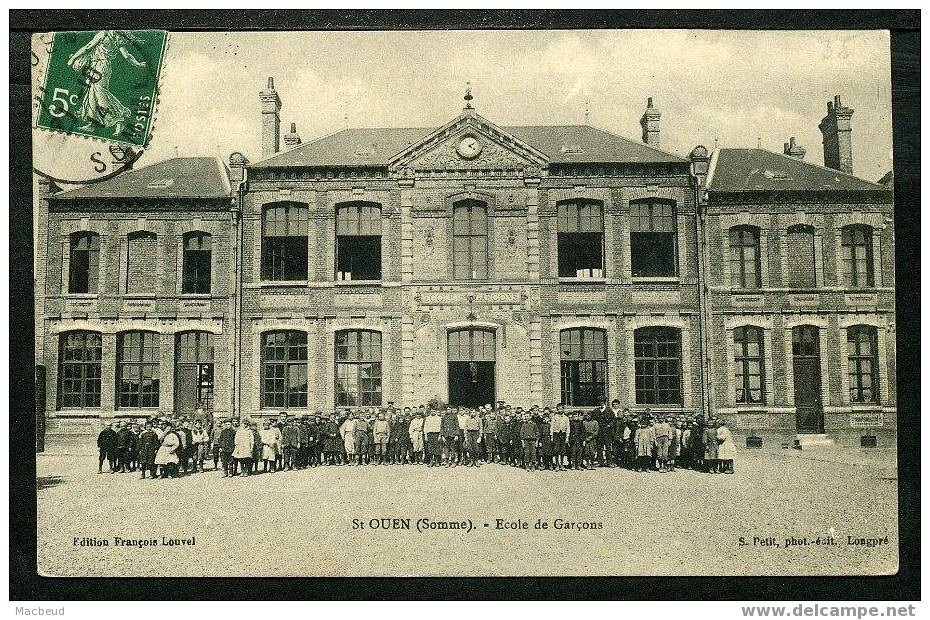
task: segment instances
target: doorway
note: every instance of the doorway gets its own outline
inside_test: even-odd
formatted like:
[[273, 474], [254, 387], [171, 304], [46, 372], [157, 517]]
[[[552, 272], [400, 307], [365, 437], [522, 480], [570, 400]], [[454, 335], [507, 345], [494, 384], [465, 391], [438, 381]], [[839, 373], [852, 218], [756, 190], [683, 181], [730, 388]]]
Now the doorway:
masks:
[[453, 406], [474, 407], [495, 402], [496, 366], [495, 360], [496, 346], [495, 332], [488, 329], [464, 329], [448, 332], [448, 367], [449, 405]]
[[819, 328], [812, 326], [800, 326], [792, 328], [792, 345], [795, 401], [798, 433], [820, 434], [824, 432], [824, 422], [821, 398], [821, 371], [819, 337]]

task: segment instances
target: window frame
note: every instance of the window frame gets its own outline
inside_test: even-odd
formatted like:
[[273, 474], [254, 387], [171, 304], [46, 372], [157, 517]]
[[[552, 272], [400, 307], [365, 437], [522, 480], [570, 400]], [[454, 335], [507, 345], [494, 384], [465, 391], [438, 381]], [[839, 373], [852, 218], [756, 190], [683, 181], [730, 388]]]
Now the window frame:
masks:
[[[629, 218], [630, 226], [630, 236], [629, 240], [631, 277], [641, 279], [674, 278], [680, 277], [677, 202], [670, 199], [650, 198], [634, 199], [629, 202], [630, 212]], [[643, 243], [647, 243], [649, 238], [642, 239], [640, 235], [650, 235], [653, 239], [658, 235], [662, 235], [670, 240], [670, 256], [665, 257], [672, 271], [665, 273], [650, 273], [638, 272], [636, 254], [640, 238]], [[667, 220], [669, 230], [656, 230], [663, 227], [659, 224]], [[665, 209], [671, 210], [669, 216], [656, 211]]]
[[[344, 245], [353, 243], [357, 240], [366, 240], [370, 244], [377, 247], [378, 256], [377, 261], [377, 277], [353, 278], [354, 280], [375, 282], [383, 280], [383, 258], [382, 245], [383, 241], [382, 218], [383, 207], [380, 203], [368, 201], [352, 201], [337, 204], [336, 208], [334, 276], [337, 281], [343, 281], [339, 274], [347, 272], [340, 269], [341, 249]], [[352, 210], [356, 210], [355, 217], [351, 218], [343, 216]], [[373, 234], [374, 227], [373, 222], [377, 222], [377, 234]]]
[[[881, 402], [880, 388], [878, 338], [878, 330], [875, 326], [859, 324], [850, 326], [846, 330], [846, 341], [848, 396], [850, 404], [877, 404]], [[863, 389], [862, 382], [863, 376], [868, 376], [871, 386]], [[868, 342], [871, 351], [868, 355], [862, 353], [863, 343]], [[865, 362], [869, 362], [870, 372], [863, 372], [862, 368]], [[867, 389], [871, 391], [871, 398], [865, 399], [862, 394]], [[859, 338], [862, 334], [866, 338]]]
[[[336, 407], [358, 407], [381, 406], [383, 401], [383, 336], [380, 331], [367, 329], [343, 329], [336, 332], [334, 336], [334, 402]], [[354, 360], [349, 357], [353, 350], [356, 354]], [[362, 376], [367, 368], [368, 376]], [[364, 389], [366, 382], [369, 389]], [[344, 358], [340, 351], [344, 350]], [[344, 343], [339, 341], [344, 338]]]
[[[211, 234], [203, 231], [192, 231], [182, 235], [182, 273], [181, 294], [210, 294], [212, 290], [212, 261], [213, 239]], [[201, 255], [206, 255], [206, 269], [205, 290], [201, 290], [204, 283], [203, 275], [196, 268], [195, 261], [192, 261], [193, 255]], [[188, 247], [193, 243], [198, 243], [201, 247]], [[200, 256], [200, 261], [204, 262], [204, 257]], [[206, 242], [207, 248], [202, 247]]]
[[[175, 344], [176, 349], [175, 366], [176, 380], [178, 371], [181, 366], [195, 366], [197, 370], [197, 397], [198, 405], [208, 411], [212, 411], [215, 394], [215, 335], [211, 332], [203, 330], [187, 330], [176, 333]], [[184, 340], [192, 336], [194, 341], [193, 346], [194, 353], [193, 359], [189, 359], [183, 352], [191, 350], [189, 346], [185, 344]], [[205, 390], [209, 391], [208, 396], [204, 397]], [[209, 350], [209, 354], [203, 354], [205, 350]], [[209, 375], [209, 382], [204, 378]]]
[[[144, 330], [130, 330], [117, 333], [116, 396], [116, 409], [151, 409], [158, 408], [160, 404], [160, 353], [160, 333]], [[138, 382], [138, 390], [124, 390], [124, 381]], [[128, 348], [125, 340], [139, 335], [139, 345], [137, 351], [131, 342]], [[137, 405], [127, 401], [133, 397], [137, 398]], [[146, 380], [149, 384], [149, 390], [144, 389]], [[126, 377], [126, 369], [130, 369], [130, 377]], [[144, 376], [147, 370], [150, 376]], [[147, 345], [147, 339], [151, 339]]]
[[[607, 330], [593, 327], [573, 327], [559, 330], [561, 402], [568, 406], [597, 406], [602, 398], [606, 400], [609, 387], [608, 349]], [[595, 341], [595, 334], [602, 340], [599, 346]], [[583, 376], [591, 377], [589, 381], [582, 381]], [[566, 344], [571, 353], [566, 356]], [[577, 356], [573, 354], [577, 343]], [[572, 338], [577, 334], [577, 339]]]
[[[730, 255], [730, 285], [734, 288], [748, 290], [756, 290], [762, 288], [761, 231], [759, 227], [748, 225], [738, 225], [728, 229], [728, 244]], [[753, 258], [755, 265], [755, 277], [753, 283], [748, 281], [746, 254], [747, 249], [753, 251]], [[747, 233], [753, 241], [752, 245], [745, 242]], [[734, 241], [735, 232], [739, 237]]]
[[[79, 231], [69, 235], [68, 280], [67, 290], [68, 294], [78, 294], [97, 295], [99, 291], [100, 245], [100, 235], [93, 231]], [[87, 255], [82, 264], [86, 264], [85, 283], [84, 290], [78, 290], [76, 282], [78, 275], [76, 265], [80, 262], [76, 259], [80, 255]], [[84, 248], [79, 247], [85, 240], [88, 247]]]
[[[271, 202], [262, 206], [261, 219], [260, 278], [261, 282], [301, 282], [308, 281], [310, 272], [309, 263], [309, 234], [310, 226], [308, 204], [292, 201]], [[287, 234], [270, 234], [270, 232], [283, 232]], [[296, 254], [296, 258], [290, 258], [290, 254]]]
[[[282, 329], [262, 332], [260, 339], [260, 409], [280, 409], [303, 408], [308, 407], [309, 381], [309, 336], [306, 331]], [[283, 390], [268, 390], [268, 381], [280, 382]], [[296, 390], [292, 382], [296, 370], [298, 387], [302, 378], [304, 391]], [[283, 355], [269, 360], [269, 348], [279, 352], [283, 350]], [[275, 343], [269, 346], [269, 339], [283, 334], [283, 343]], [[274, 376], [268, 377], [269, 368], [275, 368]], [[301, 346], [303, 350], [302, 358], [300, 352]]]
[[[453, 204], [451, 225], [452, 229], [452, 270], [453, 280], [462, 281], [485, 281], [491, 278], [491, 251], [489, 239], [491, 220], [489, 207], [486, 202], [474, 199], [460, 200]], [[464, 220], [467, 224], [467, 231], [463, 233], [457, 230], [457, 214], [464, 211], [469, 215]], [[467, 265], [461, 265], [458, 258], [464, 253], [456, 249], [460, 241], [464, 241], [467, 245]], [[484, 258], [483, 265], [476, 265], [476, 254], [483, 253]], [[459, 269], [467, 267], [470, 275], [466, 277], [459, 277]], [[474, 232], [476, 223], [483, 222], [483, 232]], [[483, 250], [477, 251], [475, 247], [476, 243], [483, 246]], [[472, 215], [477, 211], [483, 215], [478, 219]], [[476, 271], [475, 266], [481, 266], [483, 271]]]
[[[874, 263], [874, 229], [870, 226], [863, 224], [853, 224], [842, 227], [840, 235], [841, 243], [842, 281], [844, 287], [855, 289], [873, 288], [875, 284]], [[864, 262], [865, 268], [865, 273], [860, 273], [858, 265], [860, 261]], [[863, 238], [860, 243], [854, 236], [858, 233], [862, 233]], [[857, 256], [857, 249], [865, 254], [864, 258]]]
[[[605, 224], [604, 205], [602, 201], [590, 199], [570, 199], [557, 202], [557, 228], [556, 235], [557, 271], [559, 279], [606, 279]], [[565, 246], [576, 245], [587, 247], [595, 238], [600, 260], [597, 267], [579, 267], [577, 254], [570, 253]], [[577, 276], [578, 269], [598, 270], [600, 275]], [[597, 214], [585, 213], [583, 210], [597, 208]]]
[[[734, 328], [732, 335], [733, 341], [734, 389], [734, 402], [739, 405], [765, 405], [767, 401], [766, 384], [765, 343], [765, 330], [757, 326], [747, 325]], [[758, 399], [752, 399], [752, 377], [758, 378]], [[750, 350], [753, 344], [757, 345], [757, 352], [754, 356]], [[758, 372], [751, 372], [753, 363], [757, 364]], [[755, 337], [753, 341], [749, 336]]]
[[[634, 330], [633, 338], [634, 346], [634, 400], [637, 405], [664, 406], [683, 406], [684, 399], [683, 388], [683, 337], [681, 328], [666, 326], [644, 326]], [[659, 355], [660, 346], [667, 347], [673, 343], [677, 349], [677, 356]], [[660, 386], [660, 377], [677, 377], [676, 386], [672, 388]], [[673, 360], [677, 366], [677, 372], [673, 374], [659, 372], [662, 364], [669, 364]], [[640, 350], [646, 346], [654, 347], [654, 355], [641, 355]], [[673, 394], [678, 397], [664, 399], [658, 398], [661, 393]], [[660, 340], [660, 336], [665, 336], [673, 333], [675, 337]], [[645, 395], [651, 393], [655, 397], [651, 400], [646, 400]], [[645, 372], [650, 365], [653, 372]], [[648, 385], [646, 385], [646, 379], [650, 379]]]
[[[74, 330], [59, 333], [58, 383], [57, 410], [87, 409], [99, 409], [101, 405], [102, 381], [102, 333], [90, 330]], [[81, 337], [80, 346], [69, 346], [69, 337]], [[65, 387], [68, 382], [79, 387], [76, 391]], [[68, 350], [80, 353], [79, 359], [75, 359], [73, 354], [69, 357]], [[97, 344], [88, 346], [89, 337], [95, 337]], [[73, 398], [76, 394], [79, 403], [75, 404]], [[66, 368], [74, 370], [66, 372]], [[94, 385], [97, 390], [91, 389]]]

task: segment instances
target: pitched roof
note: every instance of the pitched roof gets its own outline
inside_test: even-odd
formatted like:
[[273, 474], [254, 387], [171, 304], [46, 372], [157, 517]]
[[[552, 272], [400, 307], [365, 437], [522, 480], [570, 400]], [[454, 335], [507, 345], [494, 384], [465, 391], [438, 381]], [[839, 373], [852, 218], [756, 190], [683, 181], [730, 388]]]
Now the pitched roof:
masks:
[[712, 166], [712, 174], [707, 187], [710, 192], [753, 192], [776, 191], [812, 192], [849, 191], [887, 191], [887, 187], [858, 178], [849, 174], [782, 154], [756, 148], [724, 148], [717, 151]]
[[230, 196], [230, 188], [227, 170], [224, 163], [216, 157], [181, 157], [170, 159], [127, 171], [109, 179], [55, 195], [55, 199], [100, 198], [226, 198]]
[[[386, 166], [391, 158], [433, 132], [435, 128], [367, 128], [345, 129], [275, 155], [252, 165], [252, 168], [320, 166]], [[522, 126], [502, 127], [503, 130], [547, 155], [551, 163], [683, 163], [687, 161], [677, 156], [587, 125], [568, 125], [564, 126]]]

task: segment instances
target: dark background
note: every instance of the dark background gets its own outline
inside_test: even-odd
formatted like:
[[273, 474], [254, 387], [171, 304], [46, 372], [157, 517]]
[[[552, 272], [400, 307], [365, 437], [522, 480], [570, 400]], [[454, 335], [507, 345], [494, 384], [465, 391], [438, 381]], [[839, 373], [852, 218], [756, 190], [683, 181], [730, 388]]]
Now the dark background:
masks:
[[[481, 599], [782, 600], [920, 600], [920, 318], [919, 314], [920, 278], [920, 12], [859, 10], [785, 11], [647, 11], [477, 10], [417, 11], [147, 10], [125, 11], [79, 10], [10, 10], [10, 456], [10, 600], [242, 600], [335, 599]], [[38, 31], [153, 28], [178, 31], [221, 30], [593, 29], [608, 28], [792, 29], [890, 29], [895, 192], [896, 273], [903, 282], [897, 286], [896, 335], [897, 342], [899, 497], [899, 573], [880, 577], [707, 577], [385, 578], [263, 578], [257, 579], [47, 578], [37, 575], [35, 446], [33, 240], [30, 34]]]

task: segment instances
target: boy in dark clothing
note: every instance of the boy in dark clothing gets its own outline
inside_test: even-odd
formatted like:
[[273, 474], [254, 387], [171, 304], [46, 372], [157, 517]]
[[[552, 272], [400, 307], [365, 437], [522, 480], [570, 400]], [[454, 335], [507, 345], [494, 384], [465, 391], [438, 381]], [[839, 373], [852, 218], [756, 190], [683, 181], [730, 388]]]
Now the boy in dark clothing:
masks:
[[585, 435], [583, 423], [577, 411], [570, 415], [570, 429], [568, 438], [570, 451], [569, 468], [577, 470], [582, 468], [582, 463], [585, 440]]
[[219, 452], [224, 473], [223, 477], [233, 476], [236, 472], [236, 460], [232, 457], [235, 447], [235, 436], [236, 432], [230, 420], [224, 420], [218, 439]]
[[504, 415], [497, 422], [496, 438], [496, 443], [498, 454], [498, 460], [500, 463], [507, 464], [510, 458], [510, 443], [511, 439], [510, 430], [510, 423], [511, 421], [509, 416]]
[[536, 450], [539, 439], [539, 429], [536, 423], [532, 421], [528, 414], [523, 416], [523, 421], [520, 427], [520, 437], [522, 441], [523, 449], [523, 466], [527, 471], [534, 470], [538, 468], [536, 460]]
[[284, 468], [292, 471], [297, 464], [297, 452], [300, 446], [300, 427], [295, 418], [289, 418], [282, 431], [283, 457], [284, 457], [283, 464]]
[[538, 460], [541, 464], [541, 468], [548, 470], [553, 468], [552, 459], [552, 442], [550, 420], [550, 409], [547, 407], [543, 409], [543, 414], [541, 418], [537, 423], [539, 434], [539, 451]]
[[444, 441], [444, 455], [446, 459], [446, 467], [452, 467], [456, 465], [458, 458], [458, 443], [460, 430], [457, 412], [451, 408], [444, 411], [441, 422], [440, 434]]

